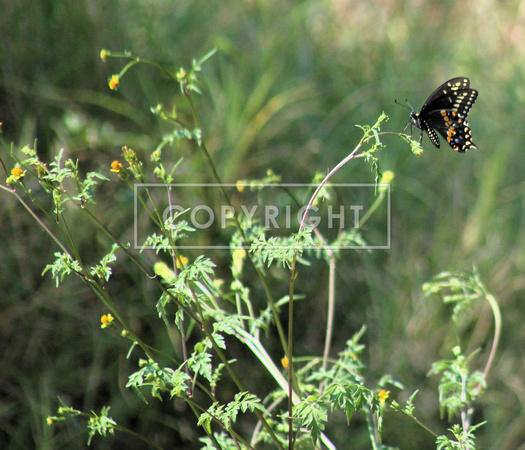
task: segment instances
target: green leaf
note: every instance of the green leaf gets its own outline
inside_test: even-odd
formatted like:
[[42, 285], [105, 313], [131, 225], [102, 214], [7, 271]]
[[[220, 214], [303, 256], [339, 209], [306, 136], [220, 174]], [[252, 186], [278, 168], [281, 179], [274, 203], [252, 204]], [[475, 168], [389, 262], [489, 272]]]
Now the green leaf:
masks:
[[316, 444], [318, 439], [324, 428], [328, 417], [327, 410], [327, 406], [324, 401], [316, 400], [312, 401], [304, 400], [294, 405], [292, 412], [294, 419], [299, 420], [300, 426], [309, 429], [313, 443]]
[[51, 270], [52, 277], [56, 282], [56, 287], [58, 287], [61, 281], [63, 281], [64, 277], [72, 273], [80, 274], [82, 272], [82, 268], [78, 261], [72, 259], [70, 255], [66, 253], [56, 252], [55, 251], [54, 255], [56, 259], [54, 263], [46, 265], [45, 269], [43, 270], [42, 275]]
[[89, 446], [94, 435], [97, 433], [105, 437], [107, 433], [114, 434], [114, 428], [117, 424], [112, 418], [108, 416], [109, 411], [110, 407], [103, 407], [101, 410], [100, 416], [93, 412], [88, 422], [87, 426], [89, 430], [88, 445]]

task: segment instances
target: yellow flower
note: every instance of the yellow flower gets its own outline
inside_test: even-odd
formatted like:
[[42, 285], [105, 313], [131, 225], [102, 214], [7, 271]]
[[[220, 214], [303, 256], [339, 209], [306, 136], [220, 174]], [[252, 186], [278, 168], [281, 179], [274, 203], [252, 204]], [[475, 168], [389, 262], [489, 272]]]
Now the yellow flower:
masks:
[[241, 276], [243, 268], [243, 262], [246, 257], [246, 250], [237, 248], [232, 253], [232, 274], [233, 274], [235, 278], [239, 278]]
[[181, 67], [177, 73], [176, 76], [179, 81], [179, 82], [184, 80], [186, 77], [186, 73], [184, 69], [184, 68]]
[[102, 61], [105, 61], [110, 54], [111, 54], [108, 50], [102, 49], [100, 53], [100, 58], [101, 56]]
[[111, 172], [118, 173], [120, 173], [123, 167], [123, 165], [118, 161], [116, 160], [111, 163]]
[[110, 171], [117, 174], [122, 180], [127, 180], [129, 176], [129, 175], [122, 165], [118, 160], [114, 160], [111, 164], [111, 168]]
[[383, 389], [377, 394], [379, 398], [381, 404], [382, 403], [386, 403], [384, 402], [388, 399], [390, 392], [391, 391], [386, 391]]
[[174, 271], [170, 269], [166, 263], [162, 262], [156, 262], [153, 267], [154, 273], [162, 278], [166, 283], [170, 283], [174, 281], [176, 279], [176, 275]]
[[244, 188], [244, 182], [242, 180], [238, 180], [236, 184], [237, 189], [239, 192], [243, 192]]
[[395, 176], [394, 172], [390, 171], [385, 171], [382, 176], [380, 183], [379, 192], [383, 193], [387, 192], [388, 188], [388, 187], [392, 182]]
[[25, 173], [22, 169], [21, 167], [17, 166], [11, 170], [11, 173], [14, 178], [18, 180], [19, 179], [23, 177], [24, 177]]
[[395, 176], [394, 172], [386, 170], [382, 175], [382, 178], [380, 182], [382, 184], [390, 184], [393, 180]]
[[25, 172], [23, 171], [21, 167], [17, 166], [11, 170], [11, 174], [6, 180], [7, 185], [16, 186], [18, 180], [19, 180], [25, 176]]
[[287, 356], [285, 356], [281, 359], [281, 363], [282, 365], [285, 369], [288, 368], [289, 364], [289, 361]]
[[111, 324], [114, 320], [114, 317], [110, 314], [106, 314], [108, 315], [103, 315], [101, 318], [101, 328], [105, 328], [111, 325]]
[[109, 85], [110, 89], [115, 90], [117, 89], [117, 85], [118, 85], [120, 81], [118, 75], [112, 75], [111, 80], [110, 78]]
[[188, 258], [184, 256], [179, 256], [176, 261], [176, 267], [180, 269], [185, 267], [188, 263]]

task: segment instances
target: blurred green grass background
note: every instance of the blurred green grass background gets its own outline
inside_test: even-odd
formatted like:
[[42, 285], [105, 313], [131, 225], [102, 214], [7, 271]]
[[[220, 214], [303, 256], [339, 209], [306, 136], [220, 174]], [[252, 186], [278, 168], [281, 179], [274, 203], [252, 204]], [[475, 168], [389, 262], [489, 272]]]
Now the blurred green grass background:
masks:
[[[468, 118], [479, 150], [460, 155], [444, 145], [437, 150], [424, 138], [425, 155], [416, 159], [401, 140], [386, 136], [380, 156], [383, 170], [395, 171], [392, 202], [392, 250], [346, 253], [339, 265], [337, 319], [334, 352], [365, 322], [370, 377], [390, 373], [411, 391], [426, 385], [415, 401], [421, 419], [443, 433], [448, 425], [439, 419], [436, 380], [425, 377], [433, 360], [450, 357], [450, 326], [441, 303], [424, 301], [420, 285], [442, 270], [470, 269], [475, 263], [485, 284], [500, 302], [504, 324], [500, 348], [475, 420], [489, 422], [479, 431], [478, 448], [515, 449], [525, 445], [524, 341], [525, 239], [523, 228], [525, 197], [524, 106], [525, 92], [525, 7], [522, 1], [403, 1], [399, 0], [235, 1], [39, 1], [4, 2], [0, 22], [0, 113], [4, 140], [18, 147], [36, 142], [41, 159], [51, 160], [62, 147], [85, 168], [109, 174], [109, 163], [120, 156], [122, 145], [133, 147], [146, 161], [167, 129], [148, 110], [159, 102], [170, 103], [178, 93], [163, 75], [143, 65], [126, 74], [117, 93], [109, 90], [106, 80], [123, 66], [118, 60], [100, 61], [100, 49], [126, 50], [177, 69], [217, 47], [218, 52], [204, 67], [205, 93], [199, 101], [203, 131], [224, 182], [262, 176], [269, 167], [283, 176], [283, 182], [309, 182], [315, 172], [334, 166], [357, 144], [360, 134], [355, 124], [373, 124], [382, 110], [391, 118], [382, 130], [401, 132], [409, 114], [393, 102], [407, 98], [418, 110], [435, 86], [454, 76], [468, 76], [480, 95]], [[98, 411], [103, 404], [112, 405], [111, 415], [120, 423], [149, 436], [168, 448], [189, 448], [197, 442], [191, 413], [168, 401], [148, 407], [123, 387], [134, 365], [125, 359], [127, 342], [100, 329], [99, 317], [106, 312], [86, 287], [71, 279], [58, 291], [50, 277], [40, 275], [56, 248], [12, 197], [0, 195], [0, 339], [0, 448], [84, 448], [87, 437], [82, 424], [48, 428], [44, 417], [55, 413], [57, 396], [78, 409]], [[320, 264], [304, 270], [307, 301], [301, 302], [296, 323], [307, 324], [298, 339], [297, 352], [320, 355], [324, 333], [326, 269]], [[154, 308], [158, 292], [125, 264], [118, 267], [114, 289], [128, 304], [125, 309], [138, 332], [162, 342]], [[132, 233], [129, 211], [132, 199], [125, 189], [110, 183], [100, 194], [96, 207], [123, 239]], [[397, 415], [385, 416], [384, 443], [404, 448], [435, 448], [432, 437]], [[368, 448], [366, 427], [356, 417], [348, 428], [343, 417], [330, 419], [330, 437], [343, 448]], [[211, 181], [202, 160], [182, 144], [173, 151], [185, 158], [177, 182]], [[470, 334], [469, 352], [481, 346], [483, 355], [489, 350], [492, 320], [487, 306]], [[106, 242], [81, 222], [74, 232], [94, 261]], [[337, 182], [371, 182], [371, 174], [364, 162], [352, 163], [337, 175]], [[104, 440], [96, 436], [92, 448], [141, 448], [121, 436]], [[227, 271], [228, 254], [213, 259]]]

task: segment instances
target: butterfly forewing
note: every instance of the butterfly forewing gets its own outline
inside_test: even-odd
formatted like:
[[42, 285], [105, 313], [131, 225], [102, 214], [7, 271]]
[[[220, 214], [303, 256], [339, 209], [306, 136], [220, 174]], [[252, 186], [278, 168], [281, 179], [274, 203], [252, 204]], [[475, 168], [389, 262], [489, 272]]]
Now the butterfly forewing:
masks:
[[478, 91], [470, 88], [469, 78], [459, 77], [450, 80], [438, 87], [429, 97], [424, 104], [419, 114], [411, 113], [413, 124], [428, 134], [432, 144], [439, 148], [440, 144], [436, 131], [440, 133], [454, 150], [463, 153], [472, 147], [476, 148], [472, 140], [471, 132], [466, 119], [468, 114], [478, 95]]
[[452, 89], [456, 90], [460, 89], [462, 90], [469, 89], [470, 83], [469, 78], [460, 77], [456, 77], [458, 78], [453, 78], [444, 83], [432, 92], [432, 93], [428, 98], [421, 109], [421, 113], [425, 110], [428, 105], [441, 98], [446, 96]]

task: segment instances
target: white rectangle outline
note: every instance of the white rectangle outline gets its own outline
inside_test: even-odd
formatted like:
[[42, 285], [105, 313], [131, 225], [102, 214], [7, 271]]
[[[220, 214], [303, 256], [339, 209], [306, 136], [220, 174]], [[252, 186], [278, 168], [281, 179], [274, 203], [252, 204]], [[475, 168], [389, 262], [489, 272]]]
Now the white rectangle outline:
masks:
[[[382, 187], [387, 189], [387, 245], [328, 247], [334, 250], [380, 250], [382, 249], [391, 250], [391, 184], [357, 183], [330, 183], [329, 186], [340, 187], [373, 187], [378, 188]], [[174, 183], [170, 184], [162, 183], [134, 183], [134, 250], [153, 250], [154, 246], [141, 246], [137, 245], [138, 235], [137, 222], [138, 224], [138, 198], [137, 191], [138, 187], [145, 188], [162, 186], [177, 187], [233, 187], [237, 188], [237, 183], [226, 183], [222, 184], [214, 183], [182, 183], [178, 184]], [[266, 186], [277, 187], [310, 187], [317, 188], [318, 185], [307, 183], [281, 183], [277, 184], [261, 183], [255, 186], [262, 187]], [[210, 249], [229, 250], [234, 247], [226, 246], [176, 246], [177, 249], [190, 249], [201, 250]], [[304, 249], [317, 250], [321, 249], [316, 246], [305, 246]], [[234, 248], [249, 250], [250, 246], [239, 246]], [[251, 186], [244, 186], [249, 188]]]

